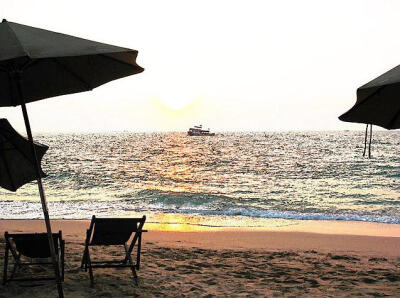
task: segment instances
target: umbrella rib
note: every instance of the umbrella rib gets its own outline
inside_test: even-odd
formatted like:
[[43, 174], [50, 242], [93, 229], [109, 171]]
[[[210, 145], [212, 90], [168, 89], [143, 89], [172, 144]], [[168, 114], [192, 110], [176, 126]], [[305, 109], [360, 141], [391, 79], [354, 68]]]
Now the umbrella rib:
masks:
[[[380, 86], [371, 94], [367, 97], [361, 102], [358, 104], [354, 105], [351, 109], [352, 110], [355, 108], [360, 106], [369, 100], [377, 93], [386, 87], [396, 84], [400, 83], [398, 82], [390, 84], [381, 86]], [[384, 127], [391, 130], [390, 126], [391, 127], [393, 123], [400, 114], [400, 109], [391, 119], [388, 123], [388, 125]], [[348, 113], [350, 111], [349, 109]]]
[[355, 105], [354, 107], [359, 106], [363, 104], [372, 98], [373, 96], [384, 88], [388, 86], [386, 85], [384, 86], [379, 86], [373, 93], [369, 95], [361, 102]]
[[67, 72], [75, 78], [84, 85], [87, 90], [91, 90], [93, 89], [87, 82], [74, 72], [62, 63], [55, 58], [51, 59], [57, 64], [60, 66]]
[[30, 58], [30, 55], [29, 54], [24, 47], [20, 41], [19, 37], [17, 35], [13, 29], [9, 24], [10, 23], [6, 22], [7, 26], [12, 33], [16, 41], [17, 41], [20, 48], [26, 56]]
[[[134, 67], [136, 66], [129, 63], [122, 61], [113, 57], [109, 56], [105, 54], [100, 54], [100, 56], [101, 56], [108, 59], [115, 61], [128, 66], [130, 67]], [[140, 66], [136, 65], [138, 68], [142, 68]]]
[[[363, 104], [367, 101], [371, 99], [375, 94], [379, 92], [383, 89], [387, 87], [392, 86], [396, 84], [399, 84], [400, 82], [395, 82], [390, 84], [381, 86], [377, 86], [377, 89], [372, 93], [365, 98], [364, 99], [363, 101], [355, 104], [351, 109], [352, 109]], [[361, 87], [357, 89], [359, 90], [363, 88]]]
[[[347, 117], [349, 113], [353, 112], [354, 109], [364, 104], [369, 100], [378, 92], [383, 89], [386, 85], [385, 86], [381, 86], [376, 89], [378, 90], [376, 90], [365, 98], [364, 99], [363, 101], [357, 103], [357, 102], [355, 103], [353, 107], [352, 107], [346, 112], [340, 116], [339, 117], [340, 120], [347, 122], [352, 122], [365, 123], [364, 120], [360, 121], [348, 120], [345, 118]], [[358, 91], [361, 87], [357, 90]]]
[[35, 59], [31, 58], [30, 61], [25, 64], [22, 68], [23, 71], [25, 71], [25, 70], [30, 68], [34, 65], [38, 63], [41, 60], [39, 59]]

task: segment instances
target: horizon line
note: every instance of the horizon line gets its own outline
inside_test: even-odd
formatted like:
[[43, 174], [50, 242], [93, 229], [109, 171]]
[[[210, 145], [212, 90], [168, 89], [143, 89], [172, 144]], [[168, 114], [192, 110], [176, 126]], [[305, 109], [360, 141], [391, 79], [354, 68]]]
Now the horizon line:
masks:
[[[41, 131], [33, 131], [33, 134], [106, 134], [129, 133], [145, 134], [160, 133], [187, 133], [187, 131], [175, 130], [164, 131], [158, 130], [151, 131], [129, 130], [118, 130], [102, 131], [98, 130], [94, 131]], [[300, 132], [298, 133], [305, 132], [363, 132], [366, 130], [363, 128], [361, 129], [317, 129], [313, 130], [307, 129], [299, 130], [301, 129], [285, 130], [218, 130], [212, 131], [217, 134], [230, 133], [265, 133], [288, 132]], [[376, 126], [375, 131], [393, 132], [397, 130], [387, 130]]]

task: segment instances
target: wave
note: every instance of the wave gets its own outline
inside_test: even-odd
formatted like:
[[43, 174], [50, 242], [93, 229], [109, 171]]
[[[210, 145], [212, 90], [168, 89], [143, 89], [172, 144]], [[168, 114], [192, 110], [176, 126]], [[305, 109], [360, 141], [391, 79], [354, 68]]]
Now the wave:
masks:
[[238, 216], [258, 218], [275, 219], [304, 220], [328, 220], [351, 221], [373, 222], [380, 223], [400, 224], [400, 218], [395, 216], [378, 216], [370, 214], [335, 214], [313, 213], [301, 213], [284, 211], [264, 210], [257, 210], [233, 208], [229, 210], [210, 210], [188, 209], [167, 209], [162, 211], [168, 213], [191, 214], [209, 216]]
[[[369, 214], [343, 213], [303, 212], [287, 211], [249, 207], [201, 205], [190, 205], [186, 203], [182, 204], [178, 207], [174, 204], [168, 204], [169, 200], [164, 204], [150, 204], [146, 203], [138, 204], [125, 200], [86, 201], [78, 200], [77, 201], [49, 202], [49, 206], [51, 210], [52, 218], [90, 218], [93, 212], [101, 216], [126, 216], [133, 213], [149, 213], [178, 214], [190, 216], [195, 215], [207, 217], [233, 218], [243, 217], [247, 218], [246, 223], [250, 218], [267, 219], [310, 220], [330, 220], [371, 222], [395, 224], [400, 224], [400, 218], [397, 216], [390, 216]], [[42, 217], [41, 207], [38, 202], [18, 201], [4, 201], [2, 210], [0, 213], [0, 219], [25, 218], [29, 219]], [[210, 202], [215, 202], [211, 198]]]
[[312, 213], [296, 213], [284, 211], [272, 211], [244, 210], [229, 210], [221, 212], [213, 212], [205, 211], [204, 215], [210, 214], [217, 215], [238, 216], [242, 216], [262, 218], [279, 218], [283, 219], [304, 220], [330, 220], [351, 221], [355, 221], [374, 222], [383, 223], [400, 224], [400, 218], [392, 216], [361, 215], [357, 214], [334, 214]]
[[[279, 200], [273, 199], [247, 198], [239, 198], [223, 195], [204, 193], [176, 192], [169, 192], [158, 190], [141, 190], [118, 193], [113, 197], [99, 199], [92, 196], [88, 199], [75, 198], [74, 200], [58, 200], [49, 202], [53, 217], [58, 218], [89, 218], [93, 212], [102, 216], [118, 216], [141, 212], [206, 216], [230, 218], [235, 217], [299, 220], [328, 220], [357, 221], [400, 224], [400, 217], [391, 212], [394, 206], [398, 206], [398, 200], [380, 200], [380, 202], [357, 200], [352, 204], [364, 206], [386, 205], [387, 208], [378, 214], [372, 212], [360, 211], [350, 212], [344, 209], [327, 210], [316, 205], [306, 208], [292, 204], [284, 210]], [[29, 200], [2, 200], [2, 209], [0, 213], [0, 218], [41, 218], [40, 203]]]

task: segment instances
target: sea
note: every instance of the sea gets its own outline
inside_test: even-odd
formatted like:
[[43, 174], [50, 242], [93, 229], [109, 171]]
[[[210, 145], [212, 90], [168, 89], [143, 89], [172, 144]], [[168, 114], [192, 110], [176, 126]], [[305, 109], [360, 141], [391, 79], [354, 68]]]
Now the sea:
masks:
[[[169, 133], [39, 134], [35, 136], [36, 140], [50, 147], [43, 159], [42, 167], [47, 176], [44, 183], [51, 218], [68, 219], [88, 219], [93, 215], [105, 217], [133, 217], [146, 215], [149, 222], [167, 225], [182, 224], [215, 227], [273, 227], [287, 224], [292, 220], [326, 220], [357, 221], [400, 224], [400, 134], [395, 131], [376, 131], [373, 136], [371, 148], [372, 158], [363, 157], [364, 131], [331, 131], [327, 132], [289, 132], [219, 133], [215, 136], [191, 137], [179, 132]], [[33, 182], [21, 187], [16, 193], [0, 189], [0, 219], [30, 219], [43, 218], [37, 185]]]

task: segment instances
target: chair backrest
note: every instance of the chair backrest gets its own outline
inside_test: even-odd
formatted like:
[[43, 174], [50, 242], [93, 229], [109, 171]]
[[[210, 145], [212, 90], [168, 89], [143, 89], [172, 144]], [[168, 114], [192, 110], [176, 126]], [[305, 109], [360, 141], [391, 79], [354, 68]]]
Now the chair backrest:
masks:
[[132, 234], [137, 231], [139, 227], [144, 225], [145, 219], [145, 215], [141, 218], [97, 218], [93, 215], [91, 224], [92, 234], [92, 238], [89, 245], [122, 245], [128, 241]]
[[[51, 257], [51, 255], [47, 233], [37, 233], [15, 234], [10, 234], [6, 232], [5, 237], [8, 242], [10, 238], [14, 242], [16, 250], [26, 257], [33, 258], [46, 258]], [[60, 230], [59, 233], [53, 233], [53, 238], [56, 254], [58, 254], [59, 246], [59, 242], [61, 245], [62, 239], [62, 234]]]

